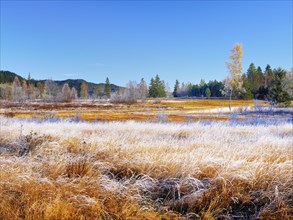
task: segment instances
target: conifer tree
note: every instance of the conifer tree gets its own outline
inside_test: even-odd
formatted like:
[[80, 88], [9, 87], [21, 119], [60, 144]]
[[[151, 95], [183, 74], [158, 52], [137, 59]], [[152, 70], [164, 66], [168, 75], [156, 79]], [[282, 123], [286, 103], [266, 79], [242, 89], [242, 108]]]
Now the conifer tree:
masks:
[[110, 82], [108, 77], [107, 76], [105, 83], [105, 94], [109, 99], [111, 95], [111, 87]]
[[270, 100], [274, 103], [281, 105], [285, 105], [286, 106], [290, 105], [290, 97], [288, 93], [288, 92], [285, 91], [283, 85], [287, 73], [284, 69], [280, 68], [278, 68], [273, 70], [274, 77], [273, 80], [272, 85], [269, 89], [269, 94]]
[[176, 80], [174, 88], [173, 95], [174, 97], [178, 97], [179, 86], [179, 82], [180, 81]]

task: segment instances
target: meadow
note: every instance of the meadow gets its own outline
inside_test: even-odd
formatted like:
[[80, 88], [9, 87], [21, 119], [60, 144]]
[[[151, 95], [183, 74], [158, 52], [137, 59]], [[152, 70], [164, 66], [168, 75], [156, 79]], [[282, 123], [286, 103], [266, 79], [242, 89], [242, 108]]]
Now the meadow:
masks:
[[[34, 103], [18, 105], [14, 103], [6, 103], [1, 106], [0, 127], [0, 219], [152, 219], [293, 219], [293, 144], [292, 109], [281, 110], [272, 110], [269, 114], [259, 107], [253, 107], [253, 101], [234, 101], [235, 108], [232, 115], [226, 108], [226, 100], [163, 100], [159, 101], [149, 100], [144, 103], [138, 103], [130, 105], [102, 103], [81, 103], [78, 108], [75, 103]], [[49, 120], [51, 114], [59, 120]], [[69, 120], [78, 114], [78, 120]], [[164, 114], [157, 114], [164, 109]]]
[[[63, 119], [70, 118], [93, 122], [94, 121], [125, 121], [132, 120], [145, 122], [146, 121], [161, 122], [159, 121], [172, 122], [180, 122], [204, 120], [226, 120], [230, 118], [230, 113], [228, 110], [228, 100], [216, 100], [202, 99], [198, 100], [186, 99], [148, 99], [144, 102], [140, 102], [127, 104], [111, 103], [107, 101], [97, 99], [99, 100], [78, 100], [66, 103], [58, 102], [9, 102], [1, 101], [0, 116], [19, 118], [36, 118], [41, 119], [56, 118]], [[240, 110], [254, 106], [254, 102], [251, 100], [233, 100], [233, 108]], [[265, 104], [264, 102], [260, 101], [260, 104]], [[208, 110], [213, 110], [213, 114]]]

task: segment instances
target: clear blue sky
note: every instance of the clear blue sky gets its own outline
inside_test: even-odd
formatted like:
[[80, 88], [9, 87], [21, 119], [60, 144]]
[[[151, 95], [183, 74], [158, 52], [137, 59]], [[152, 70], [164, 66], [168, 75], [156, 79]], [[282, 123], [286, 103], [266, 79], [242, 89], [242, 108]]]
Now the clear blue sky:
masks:
[[243, 43], [243, 68], [245, 72], [251, 62], [263, 68], [269, 63], [273, 68], [280, 66], [289, 70], [292, 66], [292, 1], [162, 1], [145, 1], [141, 2], [133, 1], [40, 1], [1, 1], [1, 70], [9, 70], [26, 77], [29, 71], [34, 79], [54, 79], [81, 78], [94, 82], [104, 82], [107, 75], [111, 82], [120, 85], [124, 85], [130, 80], [139, 81], [143, 76], [149, 84], [150, 78], [156, 74], [169, 83], [172, 90], [175, 79], [186, 82], [198, 83], [201, 79], [210, 80], [214, 79], [223, 80], [227, 74], [225, 62], [229, 60], [229, 53], [234, 43], [239, 42]]

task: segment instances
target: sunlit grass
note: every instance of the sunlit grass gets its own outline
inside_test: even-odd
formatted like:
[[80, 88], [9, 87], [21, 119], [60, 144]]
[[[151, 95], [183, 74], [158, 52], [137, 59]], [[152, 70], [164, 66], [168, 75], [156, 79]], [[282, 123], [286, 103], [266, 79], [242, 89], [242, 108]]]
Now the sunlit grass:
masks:
[[275, 125], [233, 125], [222, 122], [216, 122], [206, 125], [199, 123], [186, 124], [121, 122], [102, 123], [98, 124], [61, 122], [57, 123], [44, 123], [21, 122], [22, 126], [16, 121], [4, 119], [1, 124], [0, 143], [0, 219], [128, 219], [177, 219], [188, 217], [192, 219], [227, 219], [231, 218], [254, 219], [291, 219], [293, 214], [292, 173], [293, 166], [292, 135], [293, 129], [290, 123]]
[[[159, 121], [158, 114], [162, 113], [165, 115], [166, 121], [173, 122], [183, 122], [187, 120], [187, 118], [194, 120], [226, 120], [230, 117], [226, 116], [204, 113], [199, 111], [211, 109], [219, 109], [228, 107], [228, 100], [207, 100], [209, 99], [193, 100], [161, 99], [163, 100], [148, 100], [144, 103], [124, 104], [117, 104], [105, 103], [101, 104], [92, 102], [76, 103], [29, 103], [26, 105], [11, 108], [3, 106], [0, 112], [0, 115], [5, 115], [10, 117], [23, 118], [45, 118], [53, 116], [59, 118], [76, 118], [87, 121], [126, 121], [130, 120], [143, 121]], [[232, 100], [233, 107], [248, 106], [253, 106], [253, 100]]]

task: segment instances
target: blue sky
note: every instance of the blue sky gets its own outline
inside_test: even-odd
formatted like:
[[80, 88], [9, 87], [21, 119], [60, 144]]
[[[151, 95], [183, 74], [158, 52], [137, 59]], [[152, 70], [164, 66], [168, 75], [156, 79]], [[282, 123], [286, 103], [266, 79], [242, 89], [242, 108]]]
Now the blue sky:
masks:
[[243, 68], [245, 72], [251, 62], [263, 68], [269, 63], [273, 68], [280, 66], [287, 69], [292, 68], [292, 1], [141, 1], [5, 1], [1, 1], [1, 58], [0, 69], [12, 71], [26, 77], [29, 71], [34, 79], [54, 79], [81, 78], [94, 82], [104, 82], [106, 77], [110, 78], [111, 83], [124, 85], [130, 80], [138, 81], [143, 77], [149, 82], [150, 78], [158, 74], [161, 78], [169, 83], [172, 90], [175, 79], [186, 82], [198, 83], [200, 79], [211, 80], [215, 79], [222, 80], [228, 74], [225, 63], [229, 60], [229, 53], [234, 43], [239, 42], [243, 43]]

